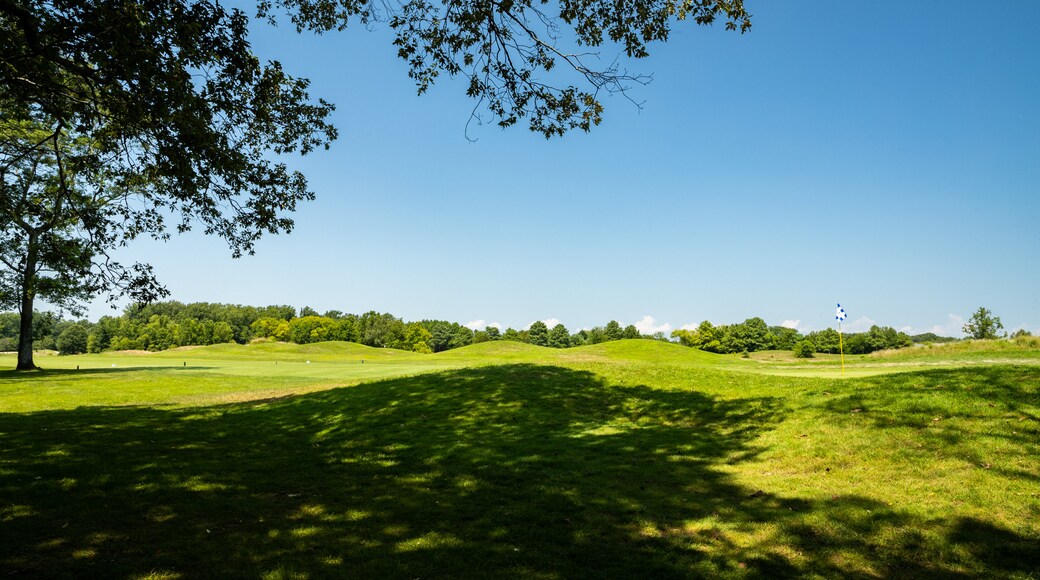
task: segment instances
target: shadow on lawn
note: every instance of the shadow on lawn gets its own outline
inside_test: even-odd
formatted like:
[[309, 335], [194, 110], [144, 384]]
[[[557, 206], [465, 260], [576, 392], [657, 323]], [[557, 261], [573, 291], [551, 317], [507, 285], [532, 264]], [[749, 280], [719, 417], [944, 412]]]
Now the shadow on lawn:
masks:
[[[887, 375], [861, 381], [862, 388], [840, 395], [824, 406], [826, 411], [844, 418], [844, 422], [866, 421], [874, 429], [907, 429], [916, 433], [926, 452], [941, 449], [943, 454], [956, 457], [976, 466], [1000, 463], [995, 469], [1008, 476], [1040, 482], [1040, 473], [1013, 469], [1005, 466], [1018, 462], [1025, 464], [1033, 463], [1040, 448], [1040, 368], [1033, 366], [991, 366], [987, 367], [933, 370]], [[1000, 450], [999, 460], [978, 455], [979, 448], [989, 451]], [[986, 446], [977, 444], [988, 439]]]
[[167, 366], [158, 365], [109, 367], [78, 369], [40, 369], [29, 371], [4, 370], [0, 371], [0, 382], [9, 383], [30, 382], [51, 379], [61, 379], [79, 376], [98, 375], [114, 375], [137, 372], [167, 372], [180, 369], [186, 370], [203, 371], [215, 368], [211, 366], [171, 364]]
[[[607, 386], [593, 374], [554, 367], [511, 365], [461, 370], [379, 382], [270, 402], [174, 411], [145, 408], [101, 408], [0, 415], [0, 564], [14, 574], [77, 577], [130, 577], [154, 572], [216, 577], [679, 577], [719, 575], [958, 575], [975, 568], [997, 576], [1027, 572], [1040, 563], [1029, 539], [972, 519], [925, 523], [866, 498], [842, 497], [821, 503], [777, 497], [735, 484], [724, 466], [756, 457], [755, 438], [784, 418], [781, 401], [770, 398], [719, 400], [694, 392], [662, 391], [643, 386]], [[920, 558], [934, 541], [913, 531], [938, 534], [955, 551], [944, 558]], [[753, 532], [761, 527], [754, 547], [736, 543], [731, 531]], [[886, 537], [893, 524], [905, 532], [899, 538]], [[820, 517], [835, 526], [814, 525]]]

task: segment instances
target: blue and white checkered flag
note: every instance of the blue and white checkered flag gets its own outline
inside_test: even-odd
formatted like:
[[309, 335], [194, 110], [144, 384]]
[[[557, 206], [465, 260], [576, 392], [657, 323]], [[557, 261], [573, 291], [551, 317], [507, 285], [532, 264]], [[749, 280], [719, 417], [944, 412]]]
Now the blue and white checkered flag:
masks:
[[844, 321], [847, 317], [845, 310], [841, 307], [840, 302], [837, 306], [836, 315], [836, 320], [840, 321]]

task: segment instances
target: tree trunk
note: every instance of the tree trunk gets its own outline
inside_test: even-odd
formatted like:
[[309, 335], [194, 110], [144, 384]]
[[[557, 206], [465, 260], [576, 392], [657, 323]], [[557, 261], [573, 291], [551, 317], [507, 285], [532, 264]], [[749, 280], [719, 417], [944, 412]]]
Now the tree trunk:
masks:
[[27, 246], [26, 258], [21, 287], [20, 314], [20, 326], [18, 352], [17, 370], [33, 370], [37, 368], [33, 361], [33, 306], [35, 295], [36, 269], [38, 257], [37, 238], [36, 234], [30, 234]]

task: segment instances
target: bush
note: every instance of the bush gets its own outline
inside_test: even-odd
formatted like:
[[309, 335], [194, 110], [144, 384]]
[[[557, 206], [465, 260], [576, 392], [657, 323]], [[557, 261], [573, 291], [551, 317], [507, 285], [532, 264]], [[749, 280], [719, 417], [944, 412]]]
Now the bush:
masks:
[[412, 348], [412, 351], [417, 353], [430, 354], [433, 352], [426, 342], [419, 341], [421, 342], [416, 342]]
[[57, 349], [61, 355], [81, 354], [87, 352], [88, 340], [88, 331], [83, 327], [78, 324], [74, 324], [67, 327], [58, 337], [56, 343]]
[[143, 344], [138, 340], [134, 340], [124, 337], [113, 338], [110, 349], [114, 351], [129, 350], [143, 350]]
[[803, 340], [796, 345], [793, 350], [794, 355], [798, 358], [813, 358], [815, 352], [815, 348], [812, 342], [807, 340]]
[[1013, 340], [1013, 343], [1021, 347], [1034, 348], [1040, 348], [1040, 337], [1033, 336], [1028, 334], [1016, 336]]

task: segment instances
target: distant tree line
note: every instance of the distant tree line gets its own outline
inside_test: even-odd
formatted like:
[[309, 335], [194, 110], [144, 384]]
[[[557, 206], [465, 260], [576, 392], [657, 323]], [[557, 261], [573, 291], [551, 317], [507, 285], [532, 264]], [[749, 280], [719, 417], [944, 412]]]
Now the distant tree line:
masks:
[[[407, 322], [391, 314], [372, 311], [359, 315], [332, 310], [321, 314], [308, 306], [300, 309], [284, 305], [260, 307], [227, 304], [166, 302], [128, 305], [120, 316], [103, 316], [97, 322], [65, 319], [51, 312], [37, 312], [33, 320], [34, 349], [58, 350], [62, 354], [96, 353], [111, 350], [138, 350], [159, 351], [182, 346], [200, 346], [231, 342], [243, 344], [259, 339], [304, 344], [327, 341], [347, 341], [374, 347], [392, 348], [424, 353], [439, 352], [477, 343], [498, 340], [514, 341], [555, 348], [564, 348], [631, 338], [668, 340], [664, 334], [642, 335], [633, 324], [623, 327], [613, 319], [605, 325], [572, 333], [561, 323], [550, 328], [543, 322], [535, 322], [526, 330], [490, 328], [475, 331], [456, 322], [433, 320]], [[17, 349], [19, 318], [18, 313], [0, 313], [0, 351]]]
[[[779, 326], [768, 326], [762, 318], [754, 317], [737, 324], [715, 325], [705, 320], [695, 330], [681, 329], [673, 331], [671, 336], [687, 346], [715, 353], [736, 353], [766, 350], [790, 350], [801, 356], [810, 356], [814, 353], [839, 353], [839, 332], [830, 328], [803, 335], [795, 329]], [[844, 333], [840, 338], [845, 354], [864, 354], [885, 349], [903, 348], [914, 344], [910, 336], [893, 328], [874, 325], [865, 333]]]
[[[37, 312], [33, 319], [34, 348], [56, 350], [63, 354], [94, 353], [110, 350], [140, 350], [159, 351], [182, 346], [200, 346], [230, 342], [244, 344], [258, 339], [303, 344], [327, 341], [346, 341], [371, 346], [426, 353], [439, 352], [483, 342], [503, 340], [556, 348], [565, 348], [633, 338], [669, 340], [663, 333], [643, 334], [633, 325], [623, 326], [613, 319], [603, 326], [571, 332], [561, 323], [550, 327], [540, 320], [521, 330], [490, 327], [475, 331], [456, 322], [430, 319], [408, 322], [388, 313], [347, 314], [333, 309], [322, 314], [307, 306], [300, 309], [284, 305], [261, 307], [213, 303], [170, 301], [128, 305], [119, 316], [103, 316], [96, 322], [66, 319], [52, 312]], [[839, 352], [839, 332], [830, 328], [805, 334], [788, 327], [767, 325], [763, 319], [755, 317], [736, 324], [716, 325], [704, 320], [697, 328], [672, 331], [671, 338], [687, 346], [720, 354], [790, 349], [800, 356]], [[863, 354], [885, 349], [903, 348], [919, 342], [943, 342], [957, 340], [928, 333], [911, 336], [892, 328], [874, 325], [866, 332], [842, 334], [844, 353]], [[19, 328], [18, 313], [0, 313], [0, 351], [16, 351]], [[1019, 330], [1014, 336], [1029, 334]]]

